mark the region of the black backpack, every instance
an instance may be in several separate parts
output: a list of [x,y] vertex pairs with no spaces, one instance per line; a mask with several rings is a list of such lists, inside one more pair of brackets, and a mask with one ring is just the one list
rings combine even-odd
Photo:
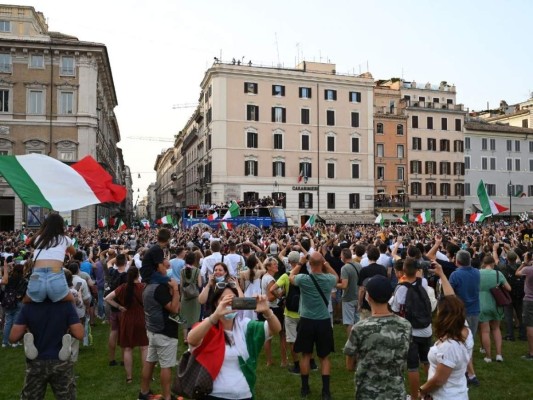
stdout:
[[285,301],[285,305],[288,311],[297,312],[299,312],[300,291],[299,287],[292,284],[289,284],[288,292],[286,295]]
[[105,289],[105,295],[106,295],[110,293],[120,286],[121,284],[126,283],[127,279],[127,273],[125,272],[120,272],[116,269],[114,268],[110,268],[109,271],[109,279],[107,287]]
[[405,317],[411,324],[414,329],[422,329],[427,327],[432,323],[431,307],[431,303],[427,292],[423,286],[421,278],[417,278],[415,284],[407,282],[400,283],[407,288],[407,292],[405,302]]

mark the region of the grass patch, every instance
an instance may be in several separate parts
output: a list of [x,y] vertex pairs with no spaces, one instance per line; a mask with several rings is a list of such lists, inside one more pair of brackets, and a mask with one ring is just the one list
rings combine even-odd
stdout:
[[[107,353],[108,325],[99,325],[93,329],[94,346],[87,348],[81,348],[79,360],[75,368],[78,390],[78,399],[83,400],[99,399],[128,400],[136,399],[139,390],[141,365],[138,352],[135,351],[133,384],[126,384],[124,370],[121,366],[109,367]],[[479,340],[477,337],[474,354],[476,371],[482,386],[470,389],[469,394],[471,400],[512,399],[531,399],[531,375],[533,371],[533,363],[520,358],[526,351],[526,341],[504,342],[503,349],[504,363],[485,364],[479,352]],[[284,399],[299,399],[300,377],[289,374],[286,369],[279,367],[279,341],[275,337],[273,347],[274,358],[277,366],[266,368],[264,354],[260,358],[258,370],[257,400]],[[22,346],[17,348],[0,348],[0,399],[18,399],[23,383],[25,370],[25,361]],[[345,370],[342,352],[346,337],[345,330],[341,325],[334,325],[336,353],[331,356],[332,364],[331,389],[334,399],[349,399],[354,397],[354,387],[353,374]],[[319,372],[312,372],[310,379],[312,394],[310,398],[320,399],[321,381]],[[159,389],[158,374],[152,388],[156,393]],[[53,395],[48,388],[46,399],[54,399]],[[185,349],[180,343],[180,353]]]

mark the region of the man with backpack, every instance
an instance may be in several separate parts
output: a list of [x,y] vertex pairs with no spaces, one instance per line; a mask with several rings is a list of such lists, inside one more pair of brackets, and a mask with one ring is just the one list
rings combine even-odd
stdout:
[[427,280],[420,277],[422,270],[418,268],[419,266],[417,259],[408,256],[404,261],[403,269],[405,274],[405,281],[398,285],[390,301],[391,308],[393,312],[405,318],[411,323],[412,329],[411,338],[407,358],[408,376],[410,393],[412,399],[417,398],[420,385],[419,369],[420,361],[423,365],[426,375],[429,368],[428,353],[431,346],[432,330],[432,320],[430,299],[426,290],[427,284]]
[[344,264],[340,271],[341,279],[336,288],[343,290],[342,297],[342,315],[343,323],[347,329],[347,335],[349,336],[353,325],[359,321],[358,306],[358,298],[359,276],[362,268],[360,264],[352,261],[352,252],[348,247],[341,250],[341,259]]

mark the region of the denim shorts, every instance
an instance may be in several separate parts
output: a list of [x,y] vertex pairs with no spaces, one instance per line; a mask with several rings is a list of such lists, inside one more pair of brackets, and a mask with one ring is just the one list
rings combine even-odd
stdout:
[[53,268],[44,268],[34,268],[28,283],[27,294],[33,302],[42,302],[47,298],[53,302],[57,302],[63,299],[69,294],[69,290],[63,270],[62,268],[59,272],[54,272]]

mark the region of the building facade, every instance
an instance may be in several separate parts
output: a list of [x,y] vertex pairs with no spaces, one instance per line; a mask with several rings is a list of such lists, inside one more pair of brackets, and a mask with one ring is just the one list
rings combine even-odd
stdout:
[[506,218],[511,214],[515,217],[524,212],[531,213],[533,206],[533,180],[531,179],[533,171],[533,129],[495,124],[480,121],[470,120],[464,125],[465,143],[465,213],[467,217],[471,214],[481,210],[477,194],[477,187],[482,179],[488,194],[492,200],[510,209],[498,216]]
[[[0,10],[0,154],[13,155],[36,153],[48,155],[67,163],[74,162],[88,155],[92,156],[113,176],[115,183],[126,184],[125,168],[121,153],[117,151],[117,144],[120,140],[120,132],[114,112],[117,102],[110,62],[105,44],[80,41],[74,37],[49,30],[44,15],[32,7],[1,5]],[[0,230],[19,229],[24,221],[28,227],[37,227],[48,211],[31,205],[24,205],[7,184],[0,181]],[[63,214],[71,224],[94,228],[99,217],[126,213],[126,202],[120,205],[108,204],[88,207]]]
[[179,155],[174,147],[173,147],[163,151],[157,156],[154,168],[156,171],[156,182],[154,190],[155,194],[155,218],[167,215],[174,215],[177,211],[175,198],[177,193],[177,189],[175,186],[175,181],[177,180],[176,167]]

